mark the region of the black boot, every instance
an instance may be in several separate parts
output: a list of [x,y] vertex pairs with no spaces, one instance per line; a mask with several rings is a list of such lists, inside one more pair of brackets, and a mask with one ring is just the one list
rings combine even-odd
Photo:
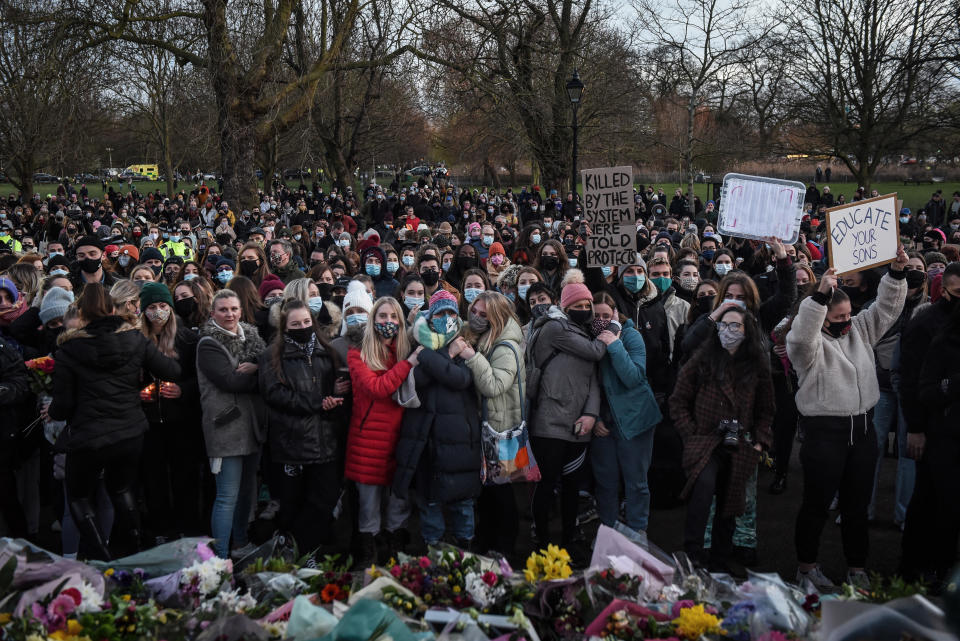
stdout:
[[393,531],[387,531],[387,541],[388,553],[390,557],[397,558],[399,553],[407,553],[407,546],[410,541],[410,534],[406,529],[402,528]]
[[97,525],[95,511],[87,498],[70,500],[69,507],[73,519],[81,535],[81,549],[86,557],[106,561],[113,559]]
[[114,506],[116,523],[118,527],[116,529],[121,536],[116,543],[115,548],[121,557],[136,553],[141,550],[140,540],[141,536],[140,523],[140,514],[136,499],[132,491],[128,489],[110,495]]
[[368,568],[376,562],[376,557],[377,549],[375,535],[368,533],[360,533],[357,539],[357,553],[356,557],[355,568],[362,570]]

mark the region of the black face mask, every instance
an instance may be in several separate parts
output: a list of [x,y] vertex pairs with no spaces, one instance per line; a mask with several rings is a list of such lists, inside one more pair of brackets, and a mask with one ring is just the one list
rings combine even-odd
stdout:
[[421,278],[426,286],[432,287],[438,284],[440,275],[438,271],[429,270],[421,273]]
[[469,256],[459,256],[456,260],[457,266],[461,272],[476,266],[476,258]]
[[197,302],[195,297],[190,297],[174,301],[174,309],[177,315],[183,318],[188,318],[194,313],[197,308]]
[[320,297],[324,300],[330,300],[333,288],[333,285],[328,283],[320,283],[316,285]]
[[78,265],[83,272],[90,274],[96,273],[101,267],[101,259],[85,258],[85,259],[78,261]]
[[540,262],[542,268],[548,271],[552,271],[557,269],[559,265],[559,258],[555,256],[542,256]]
[[151,265],[150,267],[154,274],[155,275],[159,275],[162,269],[162,266],[158,265]]
[[286,333],[291,339],[300,344],[306,344],[310,341],[310,337],[316,333],[312,326],[310,327],[292,329],[287,329]]
[[257,261],[253,260],[241,260],[239,264],[239,270],[242,275],[248,278],[252,278],[258,268]]
[[535,305],[531,308],[531,316],[533,319],[537,319],[546,314],[550,308],[550,304],[543,303]]
[[594,314],[593,309],[589,310],[569,310],[567,314],[570,320],[576,324],[585,327],[589,325],[592,321]]
[[829,322],[825,330],[829,334],[835,338],[840,338],[848,333],[851,325],[851,320],[836,322]]
[[710,296],[704,296],[697,299],[696,304],[698,311],[702,314],[709,314],[713,309],[713,305],[714,299]]
[[922,286],[926,279],[926,274],[921,270],[910,269],[906,271],[906,281],[909,289],[914,289]]

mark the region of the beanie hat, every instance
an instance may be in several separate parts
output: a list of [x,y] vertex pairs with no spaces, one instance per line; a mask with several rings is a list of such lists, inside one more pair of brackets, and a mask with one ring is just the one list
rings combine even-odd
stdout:
[[505,255],[505,250],[500,242],[493,242],[490,246],[487,253],[491,256],[498,254],[501,254]]
[[63,317],[66,313],[68,307],[74,300],[74,293],[60,287],[53,287],[44,295],[40,305],[39,318],[44,325],[48,322],[54,319]]
[[114,252],[118,252],[119,251],[119,247],[118,246],[114,244],[110,244],[105,247],[104,250],[105,253],[110,254]]
[[173,299],[169,290],[165,285],[155,282],[146,282],[140,291],[140,305],[141,309],[146,309],[150,304],[158,302],[163,302],[172,308],[174,304]]
[[363,282],[356,280],[351,280],[347,288],[347,292],[344,297],[342,306],[343,314],[341,325],[341,335],[345,334],[347,328],[346,324],[347,310],[351,308],[358,308],[363,309],[368,315],[372,308],[373,302]]
[[946,266],[949,262],[946,257],[942,252],[932,251],[924,254],[924,260],[927,265],[938,262],[942,263]]
[[172,255],[166,259],[164,263],[164,266],[171,264],[176,264],[183,265],[184,261],[182,257],[174,255]]
[[924,232],[924,236],[929,237],[939,236],[941,242],[946,243],[946,237],[943,231],[937,228],[933,228]]
[[647,267],[646,263],[641,254],[638,251],[636,254],[636,261],[635,265],[643,268],[645,273],[647,271]]
[[139,261],[139,250],[133,245],[128,244],[124,245],[120,249],[120,254],[126,254],[132,257],[134,261]]
[[561,309],[565,309],[581,300],[588,300],[592,301],[593,297],[589,289],[584,284],[576,282],[571,282],[563,287],[560,300],[560,305]]
[[163,261],[164,259],[163,255],[157,248],[153,247],[149,247],[140,252],[140,262],[145,264],[147,260],[158,260]]
[[372,237],[376,237],[377,244],[380,240],[379,234],[374,228],[369,228],[364,232],[362,236],[363,240],[367,240]]
[[268,293],[277,289],[284,289],[285,287],[283,281],[271,272],[262,281],[258,289],[261,300],[265,300]]
[[445,221],[440,223],[438,227],[438,232],[442,234],[452,234],[452,228],[449,222]]
[[224,265],[228,265],[231,269],[235,269],[236,267],[235,261],[225,256],[220,256],[216,263],[216,267],[218,270],[220,266]]
[[450,310],[455,313],[459,313],[459,308],[456,297],[445,289],[439,288],[431,297],[429,301],[429,308],[427,316],[429,318],[444,310]]
[[0,290],[5,290],[9,292],[14,302],[19,301],[20,295],[16,285],[11,279],[4,277],[0,277]]
[[467,233],[469,234],[473,232],[474,230],[479,231],[481,230],[481,227],[479,223],[475,222],[471,223],[467,226]]
[[655,242],[664,239],[670,240],[672,243],[672,236],[668,231],[664,230],[660,231],[655,240]]
[[89,235],[81,237],[76,243],[74,247],[78,249],[83,246],[91,246],[101,250],[102,251],[104,246],[102,241],[98,238],[94,236]]
[[47,268],[48,274],[55,266],[64,266],[69,272],[70,262],[65,256],[61,255],[57,255],[49,258],[47,262]]

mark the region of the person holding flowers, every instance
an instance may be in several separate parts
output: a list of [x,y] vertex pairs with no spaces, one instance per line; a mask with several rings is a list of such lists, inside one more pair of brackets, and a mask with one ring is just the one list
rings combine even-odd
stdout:
[[[406,410],[397,451],[397,470],[394,480],[394,489],[402,498],[412,494],[419,509],[422,537],[429,546],[438,543],[449,528],[461,548],[470,548],[474,537],[474,500],[480,493],[481,452],[479,410],[472,373],[460,356],[465,344],[455,341],[462,327],[456,297],[441,288],[431,296],[428,311],[415,321],[412,331],[414,341],[423,347],[414,375],[420,406]],[[448,522],[445,512],[451,517]]]
[[57,447],[66,451],[65,484],[70,509],[89,553],[109,560],[111,552],[97,526],[92,500],[102,472],[115,509],[117,524],[111,544],[119,553],[139,550],[140,518],[134,492],[148,422],[140,404],[141,370],[164,380],[178,381],[181,371],[179,363],[161,352],[154,343],[115,314],[110,296],[101,283],[87,283],[77,304],[81,328],[65,333],[61,339],[53,379],[53,400],[43,412],[49,418],[68,421],[57,442]]

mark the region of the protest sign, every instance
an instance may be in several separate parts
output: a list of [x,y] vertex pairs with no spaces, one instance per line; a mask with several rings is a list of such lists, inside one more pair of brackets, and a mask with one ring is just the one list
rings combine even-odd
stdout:
[[724,176],[718,215],[718,230],[723,234],[757,240],[769,237],[775,237],[790,245],[798,241],[806,188],[802,182],[784,180],[731,173]]
[[827,210],[827,233],[829,264],[840,274],[850,273],[890,263],[896,258],[900,241],[899,234],[897,193],[859,201]]
[[636,227],[633,200],[633,177],[632,166],[581,170],[584,204],[584,216],[590,230],[586,246],[588,267],[633,265],[636,261]]

